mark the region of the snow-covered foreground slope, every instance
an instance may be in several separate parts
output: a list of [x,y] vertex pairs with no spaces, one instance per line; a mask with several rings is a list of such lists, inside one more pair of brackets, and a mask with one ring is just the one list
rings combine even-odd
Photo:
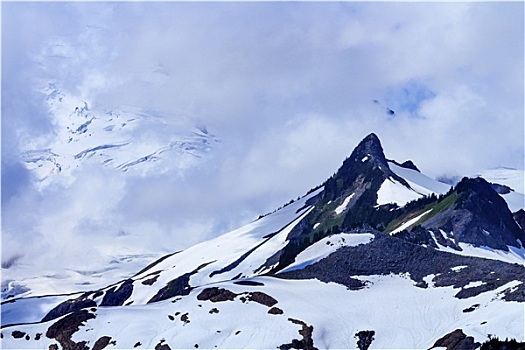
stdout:
[[[145,304],[156,295],[158,287],[166,284],[175,278],[189,273],[188,286],[199,286],[231,279],[249,277],[269,271],[272,266],[264,266],[267,259],[284,247],[291,229],[308,213],[311,207],[305,204],[309,199],[317,194],[320,189],[272,214],[259,219],[239,229],[202,243],[171,256],[133,277],[137,286],[128,300],[134,304]],[[155,277],[155,283],[151,285],[141,283]]]
[[[283,248],[287,243],[287,237],[291,229],[308,213],[310,206],[306,205],[307,201],[323,189],[319,189],[273,213],[257,220],[241,228],[225,234],[214,239],[200,243],[183,251],[165,256],[151,264],[125,281],[131,281],[133,285],[132,293],[121,302],[128,304],[146,304],[154,298],[165,298],[165,294],[158,290],[169,285],[175,279],[181,286],[181,292],[194,287],[236,278],[252,277],[267,272],[272,266],[263,266],[268,258]],[[43,315],[27,310],[27,316],[24,311],[19,310],[1,322],[4,326],[9,319],[9,323],[30,322],[39,322]],[[38,279],[38,284],[34,284],[40,290],[48,290],[47,295],[58,294],[61,287],[60,278],[56,284],[52,276],[47,278]],[[106,292],[113,288],[122,286],[123,281],[116,283],[107,283],[108,279],[104,278],[105,285],[90,285],[77,288],[77,291],[93,291],[101,288]],[[91,298],[100,304],[105,295],[93,296],[93,292]],[[51,282],[51,286],[38,286],[39,283]],[[46,301],[46,305],[52,304],[54,300],[58,300],[53,297],[51,301]],[[71,284],[72,280],[64,277],[65,283]],[[28,291],[21,296],[30,296],[32,292]]]
[[[498,296],[499,290],[466,299],[457,299],[453,297],[457,291],[453,287],[417,289],[411,280],[402,276],[387,275],[366,277],[367,287],[359,290],[349,290],[343,286],[314,280],[292,281],[268,277],[259,277],[247,280],[252,285],[240,285],[230,281],[197,288],[186,296],[177,297],[150,305],[105,308],[101,307],[83,311],[86,318],[70,338],[75,342],[85,341],[90,348],[102,337],[110,337],[107,349],[151,349],[163,344],[173,349],[201,348],[206,349],[251,348],[270,349],[292,343],[293,339],[310,341],[318,349],[357,349],[357,332],[374,331],[374,338],[371,348],[390,349],[429,349],[441,336],[459,328],[479,341],[485,341],[488,333],[523,340],[523,305],[516,303],[503,302]],[[4,348],[46,348],[59,342],[54,339],[53,326],[61,320],[54,320],[41,324],[10,327],[2,330]],[[14,332],[24,332],[20,339],[13,338]],[[520,283],[516,281],[504,286],[501,290]],[[68,316],[73,323],[73,316],[81,316],[79,312]]]

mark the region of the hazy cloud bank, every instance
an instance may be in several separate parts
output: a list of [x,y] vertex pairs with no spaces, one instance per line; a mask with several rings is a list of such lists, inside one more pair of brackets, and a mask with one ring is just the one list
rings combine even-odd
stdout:
[[[330,176],[359,141],[370,132],[379,134],[388,157],[403,161],[410,158],[428,175],[473,173],[480,169],[504,165],[523,169],[524,132],[523,81],[523,3],[214,3],[129,3],[5,3],[2,8],[2,168],[3,260],[23,252],[27,261],[59,266],[92,262],[104,258],[108,249],[174,251],[232,229],[304,193]],[[221,139],[208,155],[185,169],[171,163],[163,174],[123,174],[88,161],[72,173],[66,184],[59,181],[39,191],[30,174],[20,166],[19,154],[28,140],[54,143],[58,127],[39,90],[50,82],[99,111],[126,105],[160,112],[170,126],[182,118],[190,120],[197,126],[205,126]],[[151,140],[163,136],[161,129],[139,130]],[[75,261],[88,244],[97,246],[90,255]]]

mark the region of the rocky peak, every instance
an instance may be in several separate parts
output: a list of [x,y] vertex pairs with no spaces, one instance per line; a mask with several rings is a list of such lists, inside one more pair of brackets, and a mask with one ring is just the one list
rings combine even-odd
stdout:
[[330,181],[344,183],[343,189],[347,189],[356,184],[356,181],[361,182],[374,183],[373,188],[376,193],[383,181],[388,178],[394,179],[397,181],[410,188],[409,184],[405,180],[394,173],[390,169],[380,141],[376,134],[371,133],[362,140],[353,151],[348,159],[347,158],[334,176],[327,181],[326,187]]
[[487,181],[480,177],[472,178],[465,177],[455,186],[457,193],[464,193],[480,195],[491,197],[491,199],[500,198],[497,193]]
[[376,134],[371,133],[362,140],[357,146],[351,154],[347,161],[350,163],[362,162],[360,163],[370,162],[375,163],[373,164],[378,165],[385,166],[387,161],[380,141]]
[[505,201],[484,178],[477,178],[463,178],[447,196],[455,201],[453,207],[435,216],[423,225],[426,229],[442,229],[453,234],[455,242],[471,243],[477,246],[488,246],[495,249],[508,250],[507,246],[520,247],[525,240],[525,235],[516,222]]

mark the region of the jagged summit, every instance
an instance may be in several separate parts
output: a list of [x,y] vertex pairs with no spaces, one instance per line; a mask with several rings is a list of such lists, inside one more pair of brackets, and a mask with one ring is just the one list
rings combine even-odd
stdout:
[[370,189],[376,193],[385,179],[392,178],[410,189],[410,186],[404,179],[392,172],[388,165],[381,143],[376,134],[372,133],[367,136],[358,144],[349,157],[343,163],[335,175],[326,181],[324,185],[325,189],[324,196],[330,200],[334,200],[345,192],[354,191],[359,188],[358,193]]
[[391,171],[388,167],[386,158],[380,140],[376,134],[371,133],[362,140],[351,153],[350,157],[345,160],[338,172],[343,172],[360,165],[365,165],[369,167],[377,167],[383,171],[388,173]]
[[351,161],[363,161],[363,158],[367,157],[381,161],[386,161],[383,149],[379,138],[375,133],[371,133],[364,138],[355,148],[352,153],[350,157]]

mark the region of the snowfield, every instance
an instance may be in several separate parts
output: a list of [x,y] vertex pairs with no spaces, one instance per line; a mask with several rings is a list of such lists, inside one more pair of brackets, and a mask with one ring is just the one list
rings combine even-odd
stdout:
[[397,164],[390,162],[388,164],[390,169],[397,175],[405,179],[414,191],[424,195],[428,195],[433,193],[438,194],[444,194],[449,190],[451,186],[438,181],[427,176],[415,170],[398,166]]
[[379,190],[377,204],[380,205],[394,203],[400,206],[403,206],[409,202],[433,193],[438,195],[446,193],[451,187],[414,170],[401,167],[389,161],[388,163],[389,168],[397,175],[405,179],[410,186],[409,188],[395,180],[391,179],[386,179]]
[[[290,281],[269,277],[257,277],[249,280],[254,286],[238,285],[231,281],[219,283],[212,285],[237,294],[232,300],[216,301],[197,299],[201,292],[210,286],[197,288],[188,295],[148,305],[104,308],[100,307],[91,312],[96,318],[87,320],[73,336],[75,342],[85,340],[90,347],[102,336],[109,336],[116,342],[114,348],[127,349],[150,349],[162,343],[176,349],[202,348],[207,349],[252,348],[271,349],[301,338],[302,323],[313,328],[311,336],[314,346],[320,349],[356,349],[356,332],[368,330],[375,332],[371,348],[386,349],[428,349],[442,336],[458,328],[482,343],[489,333],[524,341],[524,310],[522,304],[503,302],[498,297],[498,292],[522,282],[512,282],[496,291],[465,299],[457,299],[452,296],[458,291],[451,287],[441,288],[415,288],[412,280],[402,276],[367,276],[368,286],[355,292],[335,283],[325,283],[315,280]],[[55,320],[39,325],[27,325],[10,328],[29,334],[30,340],[16,339],[2,331],[4,348],[46,348],[55,341],[43,337],[35,341],[36,333],[45,333]],[[278,301],[271,306],[247,298],[249,293],[263,293]],[[278,308],[283,313],[269,314],[270,308]],[[463,311],[474,305],[480,305],[470,312]]]

